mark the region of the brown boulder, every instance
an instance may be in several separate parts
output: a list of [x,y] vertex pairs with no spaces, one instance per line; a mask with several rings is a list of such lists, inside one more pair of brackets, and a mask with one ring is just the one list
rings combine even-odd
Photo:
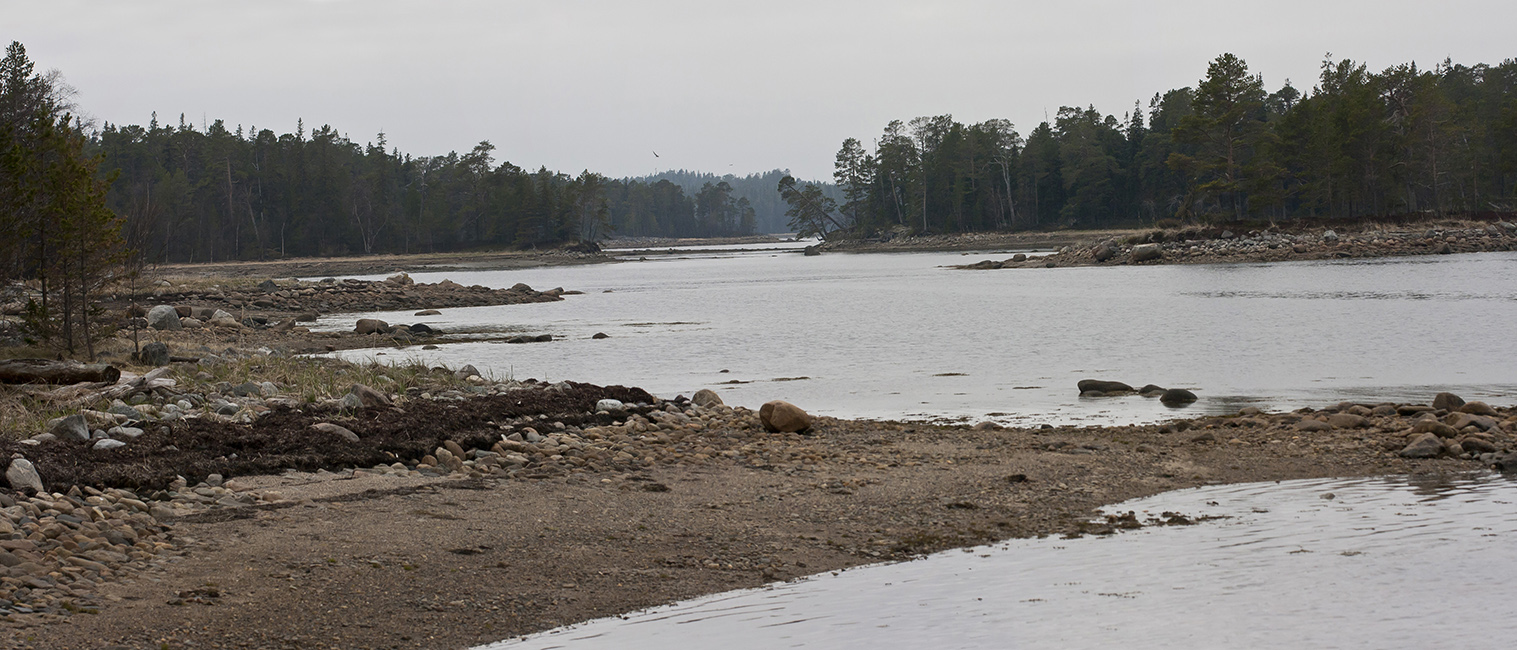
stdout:
[[769,432],[802,432],[811,428],[811,417],[805,411],[794,405],[784,401],[776,400],[762,404],[759,414],[762,424]]
[[389,325],[384,321],[377,319],[365,319],[357,319],[354,331],[359,335],[377,333],[383,333],[389,331]]
[[1464,400],[1458,396],[1447,392],[1440,392],[1434,398],[1432,402],[1432,407],[1436,410],[1444,410],[1453,411],[1466,404]]
[[383,393],[365,385],[361,384],[354,384],[350,391],[354,395],[359,398],[365,408],[372,408],[387,407],[392,405],[390,398]]
[[709,389],[701,389],[694,394],[691,400],[695,405],[707,408],[715,406],[722,406],[724,403],[717,393]]
[[350,442],[359,442],[360,438],[352,431],[342,426],[331,423],[316,423],[311,426],[312,429],[322,432],[338,436]]
[[1443,442],[1435,434],[1425,433],[1416,438],[1399,452],[1400,456],[1408,458],[1434,458],[1444,452]]
[[1458,410],[1464,413],[1477,415],[1490,416],[1497,416],[1498,412],[1494,408],[1483,402],[1479,401],[1474,401],[1463,404]]

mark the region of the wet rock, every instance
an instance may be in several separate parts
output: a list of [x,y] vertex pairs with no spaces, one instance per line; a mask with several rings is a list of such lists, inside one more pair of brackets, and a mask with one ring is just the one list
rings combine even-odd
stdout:
[[1147,397],[1157,397],[1163,395],[1167,389],[1153,384],[1149,384],[1137,389],[1140,396]]
[[1094,392],[1099,392],[1104,394],[1121,393],[1129,393],[1134,391],[1131,386],[1121,382],[1091,379],[1086,379],[1078,382],[1077,387],[1081,393]]
[[360,441],[359,435],[350,430],[337,424],[329,423],[315,423],[311,428],[317,431],[338,436],[349,442],[356,443]]
[[1453,411],[1466,404],[1465,400],[1454,394],[1446,392],[1440,392],[1434,398],[1432,402],[1433,409]]
[[1160,397],[1160,402],[1168,406],[1178,406],[1193,403],[1199,399],[1193,392],[1183,389],[1177,388],[1173,388],[1165,391]]
[[387,332],[390,328],[389,324],[382,320],[365,318],[356,320],[354,333],[362,335]]
[[54,419],[49,422],[48,432],[60,439],[64,440],[87,441],[91,439],[91,434],[85,418],[81,413]]
[[419,317],[424,316],[434,316],[441,315],[441,311],[434,309],[429,309],[416,312],[414,315]]
[[803,256],[819,256],[822,252],[819,245],[811,245],[803,248]]
[[435,330],[429,326],[423,323],[417,323],[409,326],[409,332],[416,334],[431,334],[435,332]]
[[1494,461],[1493,466],[1497,469],[1506,472],[1517,472],[1517,451],[1513,451],[1499,457]]
[[590,338],[598,340],[609,338],[609,336],[602,332],[598,332]]
[[40,493],[44,491],[44,487],[40,477],[32,463],[24,458],[14,458],[10,463],[6,472],[6,479],[13,490]]
[[1444,449],[1443,443],[1438,436],[1430,433],[1423,433],[1416,438],[1399,452],[1400,456],[1408,458],[1434,458],[1441,454]]
[[708,408],[716,406],[723,406],[724,402],[717,393],[709,389],[701,389],[692,396],[691,401],[697,406]]
[[761,421],[766,430],[773,432],[783,432],[787,433],[807,431],[811,425],[811,418],[805,411],[794,405],[780,400],[773,400],[762,405],[759,413]]
[[149,310],[147,317],[148,325],[152,329],[173,331],[182,329],[180,318],[175,308],[168,305],[158,305]]
[[154,342],[146,344],[142,347],[139,353],[139,361],[145,365],[154,366],[163,366],[168,364],[170,359],[170,351],[167,345],[162,342]]

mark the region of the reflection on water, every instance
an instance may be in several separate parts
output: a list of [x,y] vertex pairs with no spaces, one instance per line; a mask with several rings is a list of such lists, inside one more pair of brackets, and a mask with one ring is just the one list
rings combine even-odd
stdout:
[[[390,322],[423,322],[446,331],[549,333],[552,343],[517,345],[466,343],[400,353],[454,366],[468,363],[501,376],[641,386],[664,398],[714,387],[728,403],[754,408],[771,399],[787,399],[815,413],[845,417],[982,419],[989,413],[1006,424],[1150,422],[1180,415],[1235,412],[1240,405],[1285,409],[1346,401],[1426,401],[1440,389],[1503,405],[1516,393],[1517,252],[1356,261],[959,271],[943,267],[985,257],[952,253],[803,255],[783,251],[713,254],[698,258],[508,271],[416,273],[417,281],[453,280],[466,285],[561,287],[585,291],[562,302],[446,310],[441,316],[419,318],[406,311],[372,314]],[[1193,389],[1202,401],[1178,412],[1142,397],[1079,399],[1074,384],[1085,377]],[[324,316],[317,327],[350,329],[356,314]]]
[[1494,474],[1461,479],[1370,479],[1297,481],[1235,485],[1178,491],[1112,506],[1107,512],[1135,511],[1145,517],[1168,511],[1225,518],[1190,526],[1151,527],[1103,538],[1021,540],[934,555],[920,561],[870,567],[688,601],[617,619],[606,619],[486,647],[491,650],[540,648],[654,650],[678,648],[766,649],[784,647],[829,648],[1510,648],[1517,629],[1510,607],[1517,594],[1517,482]]

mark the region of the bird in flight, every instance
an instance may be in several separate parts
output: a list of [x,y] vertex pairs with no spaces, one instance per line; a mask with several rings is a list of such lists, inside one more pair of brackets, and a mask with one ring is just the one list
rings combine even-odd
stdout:
[[656,151],[653,151],[653,155],[657,158],[660,157],[659,154],[658,155]]

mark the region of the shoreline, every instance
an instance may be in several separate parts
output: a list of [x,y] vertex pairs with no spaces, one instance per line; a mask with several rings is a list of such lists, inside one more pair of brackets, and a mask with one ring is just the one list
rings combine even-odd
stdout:
[[[329,421],[354,431],[361,442],[324,441],[311,449],[328,459],[369,448],[395,453],[398,465],[321,461],[294,472],[237,475],[235,461],[216,450],[167,468],[189,480],[143,477],[134,498],[110,491],[44,498],[21,539],[51,545],[45,529],[63,533],[86,513],[97,528],[128,521],[154,552],[114,559],[82,542],[8,553],[61,566],[43,574],[67,590],[21,583],[42,613],[8,612],[0,620],[15,641],[0,648],[196,647],[241,641],[256,647],[467,647],[701,595],[1015,537],[1112,532],[1089,519],[1100,506],[1190,486],[1289,479],[1389,475],[1449,475],[1481,470],[1512,451],[1517,411],[1439,398],[1440,405],[1343,405],[1285,413],[1242,412],[1151,425],[1006,429],[817,418],[807,434],[766,433],[754,412],[707,401],[657,400],[632,389],[488,382],[450,372],[427,391],[396,385],[381,402],[344,411],[322,400],[249,418],[203,416],[165,421],[176,437],[164,438],[154,422],[128,445],[155,459],[168,443],[188,450],[188,435],[254,441],[311,430],[310,422]],[[585,406],[612,394],[631,401],[614,414]],[[1405,456],[1409,440],[1434,440],[1428,459]],[[188,378],[193,365],[178,374],[180,391],[206,390]],[[263,458],[258,448],[239,443],[246,459]]]

